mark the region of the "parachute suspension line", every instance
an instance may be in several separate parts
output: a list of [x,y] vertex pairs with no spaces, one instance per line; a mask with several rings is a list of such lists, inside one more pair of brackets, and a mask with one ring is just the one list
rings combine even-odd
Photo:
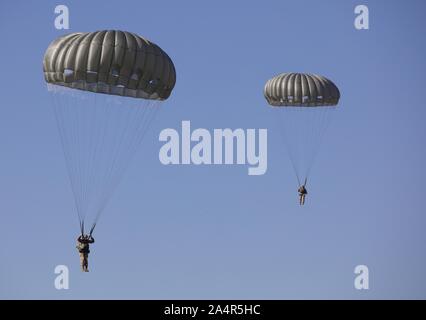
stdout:
[[[70,146],[71,150],[71,154],[75,155],[75,159],[74,163],[76,168],[77,173],[75,177],[77,181],[77,191],[80,193],[78,199],[80,199],[79,204],[83,222],[85,218],[85,212],[83,206],[83,202],[81,201],[82,197],[82,180],[81,157],[81,152],[78,152],[79,150],[78,146],[80,141],[79,136],[79,129],[78,125],[80,122],[80,110],[79,106],[74,109],[75,113],[71,112],[72,108],[70,98],[71,97],[67,96],[64,101],[66,105],[64,109],[68,114],[64,121],[67,121],[68,118],[71,118],[71,130],[70,134],[72,138]],[[73,116],[76,119],[72,119]]]
[[[159,108],[157,107],[153,107],[150,105],[145,106],[139,107],[138,106],[139,110],[143,109],[143,112],[138,112],[138,115],[134,117],[136,118],[135,124],[139,123],[140,128],[144,129],[141,134],[134,135],[134,139],[135,143],[129,143],[133,145],[128,154],[128,158],[132,157],[136,148],[140,143],[149,126],[153,119],[153,117],[149,118],[147,115],[151,110],[155,110],[150,114],[154,113],[155,114]],[[103,211],[108,199],[110,198],[110,194],[112,193],[116,186],[119,182],[122,176],[122,172],[117,172],[110,186],[108,192],[104,193],[104,198],[97,212],[91,231],[92,233],[94,229],[100,216]],[[123,167],[122,166],[121,171],[125,171],[127,165]],[[130,161],[127,161],[128,159],[124,162],[128,165]],[[145,121],[141,121],[140,118],[144,118]],[[153,104],[154,102],[149,103]]]
[[[112,151],[109,155],[112,159],[112,163],[105,167],[106,171],[103,175],[103,179],[100,180],[104,181],[109,186],[110,180],[111,172],[114,172],[115,166],[117,159],[120,155],[121,147],[125,138],[127,129],[131,128],[128,122],[125,126],[126,119],[130,118],[127,113],[129,113],[129,107],[127,106],[123,107],[126,112],[121,118],[119,114],[117,114],[118,117],[114,120],[123,126],[124,126],[124,130],[120,132],[118,140],[114,140]],[[96,215],[90,232],[93,232],[97,221],[102,211],[99,205],[97,209]],[[105,107],[107,112],[109,116],[114,112],[114,108],[117,108],[117,106],[106,104]],[[105,191],[102,191],[100,196],[102,200],[103,198]],[[101,199],[99,203],[103,203]],[[123,108],[120,106],[118,106],[118,108]],[[108,116],[108,123],[110,119]],[[111,137],[116,139],[118,137]],[[109,187],[106,185],[105,189]]]
[[[93,110],[92,117],[88,117],[90,121],[87,123],[92,126],[93,133],[88,136],[89,143],[88,150],[88,165],[86,185],[86,195],[88,199],[91,199],[93,192],[94,169],[97,162],[97,156],[98,150],[103,142],[100,141],[101,133],[101,128],[98,128],[98,126],[94,125],[98,116],[98,103],[97,94],[90,95],[93,99],[92,107]],[[89,206],[89,200],[86,205]],[[92,151],[92,154],[89,152]]]
[[317,128],[315,132],[316,141],[313,142],[313,148],[311,156],[308,161],[309,165],[306,174],[306,178],[308,178],[310,174],[314,161],[318,154],[323,140],[323,138],[331,121],[331,114],[337,108],[334,106],[325,106],[320,108],[319,120],[314,122],[317,124]]
[[[76,146],[74,151],[78,156],[77,164],[79,169],[80,193],[80,199],[83,212],[83,222],[85,220],[88,208],[87,199],[87,189],[86,191],[87,180],[83,178],[86,177],[87,171],[87,157],[86,159],[87,145],[92,137],[88,133],[88,129],[87,125],[85,121],[89,122],[88,118],[90,114],[91,109],[87,108],[87,110],[83,110],[77,100],[76,102],[79,105],[74,106],[76,113],[77,119],[73,124],[75,128],[76,140]],[[87,115],[82,112],[88,113]],[[71,104],[69,107],[72,108]]]
[[[66,114],[63,121],[67,122],[69,118],[71,122],[70,129],[71,142],[70,145],[70,154],[75,156],[73,161],[76,172],[73,176],[76,181],[79,205],[83,228],[82,227],[84,233],[84,224],[87,211],[87,207],[84,200],[85,198],[83,186],[84,184],[83,159],[83,155],[80,147],[83,142],[81,123],[83,118],[80,101],[74,101],[73,99],[74,95],[78,100],[82,97],[78,91],[74,93],[65,89],[63,94],[67,96],[64,98],[65,106],[64,110]],[[65,128],[68,128],[67,124],[65,124]]]
[[123,154],[119,152],[114,158],[114,166],[119,162],[125,162],[124,166],[120,167],[118,171],[111,167],[108,173],[108,178],[105,179],[110,182],[109,183],[100,202],[92,228],[92,233],[98,221],[98,220],[106,205],[112,193],[120,181],[129,163],[137,148],[140,144],[154,119],[159,109],[159,102],[157,101],[149,100],[144,106],[144,104],[136,106],[130,106],[127,108],[136,108],[136,112],[133,118],[134,120],[132,124],[129,124],[128,128],[132,128],[126,133],[135,132],[130,139],[121,139],[120,145],[116,150],[121,151],[122,142],[127,140],[127,143],[123,149],[128,151],[124,153],[125,161],[120,161],[123,159],[117,159],[117,155]]
[[[78,163],[80,172],[80,186],[82,203],[83,215],[83,220],[84,222],[87,212],[87,197],[85,188],[86,182],[84,178],[86,175],[86,163],[85,158],[86,160],[85,154],[86,150],[85,150],[87,142],[90,140],[90,137],[82,133],[86,131],[85,122],[86,118],[84,116],[82,108],[80,106],[76,109],[77,111],[77,115],[78,117],[77,122],[76,135],[77,145],[76,149],[78,150],[77,155],[78,153],[79,157]],[[86,112],[90,112],[89,108]],[[81,127],[77,125],[80,123]]]
[[[119,182],[129,162],[130,158],[133,154],[133,150],[129,147],[130,141],[139,135],[137,128],[138,124],[143,128],[144,126],[144,118],[149,111],[149,103],[144,103],[140,106],[136,106],[132,105],[128,106],[119,106],[119,108],[125,108],[127,112],[123,112],[123,122],[126,123],[126,130],[122,131],[118,139],[115,144],[115,149],[111,154],[112,161],[108,171],[105,171],[103,180],[106,184],[104,190],[100,196],[100,198],[91,232],[93,231],[108,201]],[[113,108],[117,106],[109,106]]]
[[81,125],[83,117],[81,107],[81,103],[76,102],[77,105],[74,105],[72,98],[74,94],[77,98],[81,98],[78,92],[70,94],[65,99],[66,104],[67,118],[64,120],[71,119],[71,126],[72,130],[70,134],[73,138],[73,144],[71,144],[71,154],[75,155],[75,164],[77,172],[76,176],[77,182],[77,186],[79,194],[79,204],[81,212],[83,224],[83,231],[84,229],[84,223],[87,212],[87,207],[84,200],[85,198],[83,186],[84,182],[83,154],[81,150],[81,146],[83,142],[82,131],[82,125]]
[[[98,103],[98,94],[91,94],[90,97],[94,100],[90,104],[87,117],[89,129],[87,136],[88,143],[87,148],[87,153],[84,157],[87,161],[86,168],[87,166],[87,171],[84,176],[86,177],[86,188],[85,195],[88,199],[85,199],[86,211],[90,211],[90,205],[94,205],[93,203],[95,196],[96,187],[98,183],[96,176],[96,167],[102,160],[100,151],[104,149],[105,139],[106,133],[108,128],[111,124],[111,116],[109,110],[109,108],[102,103]],[[97,125],[97,119],[100,118],[103,110],[106,114],[105,121],[102,125]]]
[[64,120],[64,114],[61,113],[61,103],[58,95],[57,90],[56,86],[48,84],[48,90],[54,92],[49,96],[51,96],[53,109],[58,129],[60,135],[60,139],[63,153],[66,160],[66,165],[71,185],[71,189],[74,195],[74,200],[78,216],[80,229],[83,234],[84,230],[84,223],[80,206],[77,199],[76,188],[76,183],[73,178],[75,170],[72,164],[71,157],[69,150],[65,146],[70,142],[67,136],[65,131]]
[[309,127],[310,131],[307,138],[306,146],[307,150],[305,154],[304,162],[306,166],[305,179],[306,180],[309,174],[311,168],[313,164],[313,155],[316,147],[316,143],[315,143],[319,133],[318,124],[322,111],[321,107],[308,107],[308,109],[300,111],[307,113],[309,118],[306,123]]
[[319,149],[322,136],[325,129],[324,124],[324,119],[328,112],[328,107],[315,107],[307,110],[310,118],[306,121],[309,125],[311,130],[308,136],[307,151],[308,152],[304,153],[305,157],[304,162],[305,160],[306,169],[305,178],[308,178],[315,159]]
[[[94,113],[96,109],[95,101],[96,103],[96,95],[91,95],[87,96],[89,100],[94,100],[94,102],[90,102],[90,109],[87,110],[87,117],[84,117],[83,111],[81,113],[84,118],[79,120],[84,124],[82,130],[87,133],[84,140],[82,138],[81,142],[85,148],[83,148],[82,157],[83,177],[87,177],[87,179],[83,179],[82,192],[83,201],[84,205],[84,212],[88,212],[89,200],[89,185],[90,167],[92,167],[91,161],[91,155],[90,153],[94,149],[93,142],[96,138],[96,126],[90,126],[93,122],[92,117],[92,113]],[[91,132],[91,130],[95,130],[95,132]]]
[[294,171],[299,184],[300,184],[300,180],[298,174],[297,169],[294,162],[293,157],[293,155],[289,152],[289,148],[290,148],[287,136],[285,132],[285,129],[282,129],[280,126],[280,132],[283,139],[286,147],[287,153],[289,155],[290,161]]
[[105,94],[99,94],[66,88],[55,85],[48,85],[49,91],[53,91],[54,111],[69,175],[71,187],[74,197],[80,230],[83,234],[85,222],[89,216],[93,223],[90,232],[92,233],[108,201],[119,182],[132,157],[145,136],[159,109],[159,101],[112,96]]
[[[93,166],[95,166],[95,164],[102,155],[102,150],[104,150],[104,144],[106,143],[105,138],[107,134],[107,130],[110,125],[111,125],[110,121],[112,117],[111,114],[111,110],[112,109],[107,106],[100,105],[99,108],[104,108],[107,115],[106,118],[106,122],[103,128],[98,130],[98,132],[103,132],[101,133],[100,134],[100,143],[96,143],[95,150],[93,158]],[[100,183],[98,180],[100,178],[95,176],[95,170],[93,170],[90,179],[92,181],[92,185],[96,185]],[[90,235],[91,235],[93,231],[96,224],[97,223],[94,223],[90,231]],[[94,121],[96,121],[96,117],[95,116]],[[92,193],[96,191],[92,190]]]
[[[114,146],[114,150],[112,154],[111,153],[112,159],[112,165],[110,165],[108,169],[104,180],[107,184],[106,189],[110,188],[111,181],[111,177],[116,171],[117,162],[121,159],[118,158],[123,154],[122,150],[123,146],[131,127],[130,123],[128,123],[125,129],[120,133],[120,137]],[[128,114],[130,113],[131,109],[128,107],[126,107],[126,113],[124,117],[119,120],[126,122],[126,119],[130,118]],[[98,212],[96,213],[95,222],[96,222],[100,214],[100,207],[104,207],[102,205],[98,208]],[[104,192],[100,202],[102,204],[105,193],[110,193],[105,191]],[[135,115],[134,119],[138,117]]]
[[296,175],[299,185],[308,180],[312,167],[328,125],[330,118],[331,111],[336,107],[329,107],[319,106],[317,107],[293,106],[291,107],[285,107],[281,108],[282,124],[280,127],[289,156],[292,165]]
[[290,124],[291,123],[287,121],[288,116],[289,115],[285,113],[289,113],[293,111],[291,110],[280,110],[282,118],[283,118],[284,125],[279,124],[281,134],[285,143],[288,155],[297,179],[300,187],[301,183],[301,179],[299,175],[299,171],[297,167],[296,162],[295,156],[292,151],[290,140],[290,136],[288,133]]
[[90,236],[92,236],[94,230],[96,226],[96,222],[94,222],[90,230],[89,235]]
[[[100,143],[96,143],[93,165],[97,162],[99,162],[102,158],[105,142],[106,144],[106,138],[108,134],[108,128],[114,124],[110,121],[114,118],[112,107],[107,103],[99,107],[103,108],[106,115],[105,122],[102,129],[102,134],[100,135],[101,139]],[[92,185],[96,186],[102,183],[102,175],[96,176],[95,174],[95,170],[93,170],[91,179]],[[90,233],[91,236],[96,225],[96,222],[94,222],[91,228]],[[92,192],[96,192],[93,189]],[[96,118],[93,120],[96,121]]]
[[304,162],[306,167],[305,178],[306,179],[308,178],[310,170],[313,164],[314,156],[317,147],[317,142],[320,132],[320,127],[319,123],[323,109],[322,107],[310,107],[306,111],[308,114],[309,118],[307,121],[307,125],[309,125],[310,131],[307,137],[308,141],[306,144],[307,151],[303,154],[305,155]]
[[304,120],[305,130],[310,130],[306,135],[304,143],[305,152],[302,152],[301,154],[303,158],[303,164],[305,168],[304,178],[307,178],[309,169],[311,165],[310,160],[313,150],[315,147],[314,142],[316,137],[317,129],[317,121],[319,118],[318,114],[322,111],[316,107],[309,107],[305,109],[301,109],[301,113],[305,112],[306,116],[306,120]]

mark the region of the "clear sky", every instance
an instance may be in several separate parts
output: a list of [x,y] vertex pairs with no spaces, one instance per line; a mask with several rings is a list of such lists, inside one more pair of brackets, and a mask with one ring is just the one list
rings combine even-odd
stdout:
[[[1,112],[0,121],[0,298],[74,299],[79,298],[183,299],[224,298],[276,299],[293,298],[426,298],[425,210],[423,205],[426,155],[424,148],[426,111],[424,100],[426,1],[330,1],[186,1],[1,1],[0,7],[1,48],[0,69]],[[143,35],[163,48],[174,61],[177,72],[176,87],[143,142],[100,221],[90,256],[90,274],[81,273],[74,241],[78,233],[77,219],[56,124],[42,73],[42,60],[45,49],[53,39],[67,32],[92,31],[101,29],[124,29]],[[340,110],[335,113],[312,171],[307,205],[302,208],[298,205],[297,184],[273,112],[268,108],[262,92],[266,79],[285,71],[319,73],[333,80],[341,90]],[[165,128],[180,128],[181,120],[190,120],[193,128],[268,128],[268,172],[262,176],[247,176],[247,166],[163,166],[159,160],[159,132]],[[70,8],[70,31],[56,30],[54,26],[54,6],[65,3]],[[370,272],[370,291],[359,291],[354,288],[354,267],[360,264],[368,265]],[[354,7],[366,3],[370,11],[370,31],[354,29]],[[61,263],[70,268],[70,289],[58,291],[54,286],[54,267]]]

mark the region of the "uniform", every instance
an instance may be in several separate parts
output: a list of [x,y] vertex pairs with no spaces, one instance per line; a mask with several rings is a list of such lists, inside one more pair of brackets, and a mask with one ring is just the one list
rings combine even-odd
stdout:
[[300,199],[300,205],[304,205],[305,199],[305,197],[307,193],[307,191],[304,185],[303,185],[301,186],[300,186],[298,190]]
[[80,261],[81,267],[83,272],[88,272],[88,254],[90,253],[89,246],[90,243],[94,243],[94,239],[91,237],[82,237],[80,236],[77,240],[77,245],[76,247],[79,252],[80,257]]

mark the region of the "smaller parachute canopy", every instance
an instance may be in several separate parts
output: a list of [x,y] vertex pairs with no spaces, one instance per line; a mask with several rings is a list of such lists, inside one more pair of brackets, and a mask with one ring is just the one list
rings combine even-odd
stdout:
[[46,50],[43,63],[44,74],[46,82],[53,84],[82,90],[129,97],[157,100],[164,100],[168,98],[175,85],[176,75],[173,63],[169,56],[159,47],[155,44],[133,33],[115,30],[102,31],[83,33],[74,33],[62,36],[53,41]]
[[332,106],[337,105],[340,97],[340,93],[336,85],[330,80],[322,76],[313,74],[293,73],[283,73],[268,80],[264,88],[264,95],[269,104],[273,106],[305,106],[309,107],[326,106]]

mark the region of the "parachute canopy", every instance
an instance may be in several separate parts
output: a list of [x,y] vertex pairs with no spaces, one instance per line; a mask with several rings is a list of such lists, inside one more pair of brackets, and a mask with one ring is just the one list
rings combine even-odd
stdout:
[[115,30],[81,33],[74,33],[62,36],[53,41],[46,50],[43,63],[44,74],[46,82],[57,85],[88,91],[138,98],[157,100],[164,100],[168,98],[175,85],[176,75],[173,62],[163,50],[155,44],[133,33]]
[[313,74],[293,73],[283,73],[268,80],[264,88],[264,95],[269,104],[273,106],[306,106],[310,107],[323,106],[332,106],[337,105],[340,97],[340,93],[336,85],[330,80],[322,76]]

